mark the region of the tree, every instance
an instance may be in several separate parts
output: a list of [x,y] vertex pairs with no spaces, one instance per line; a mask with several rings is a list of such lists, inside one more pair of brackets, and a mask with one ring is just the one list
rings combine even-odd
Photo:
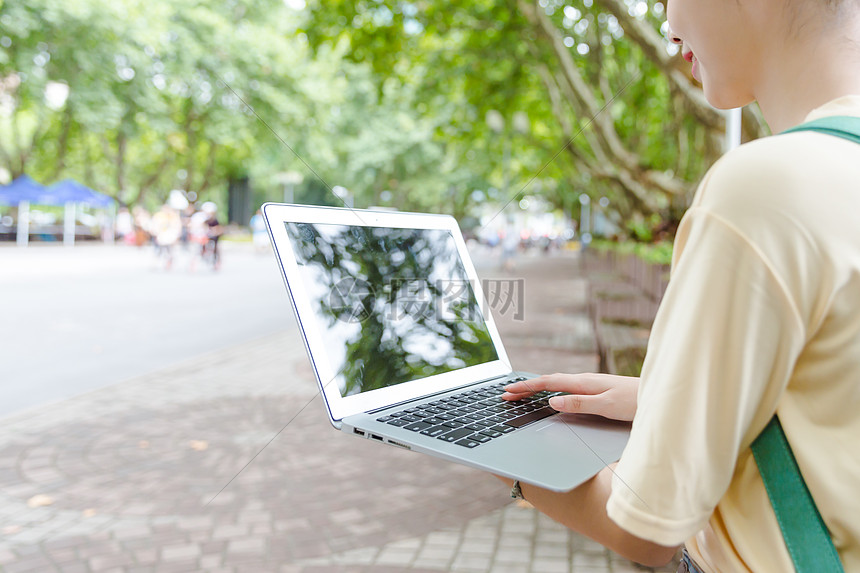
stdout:
[[[661,32],[663,4],[636,0],[494,1],[325,0],[298,12],[278,0],[238,0],[212,5],[190,0],[71,0],[59,4],[45,0],[23,0],[0,8],[0,165],[14,175],[26,172],[45,182],[71,176],[129,202],[159,203],[173,187],[223,201],[229,182],[250,177],[258,200],[281,197],[279,173],[298,170],[306,176],[298,195],[336,203],[331,188],[345,186],[356,206],[387,205],[410,210],[447,211],[463,219],[480,199],[494,201],[501,207],[527,194],[540,194],[556,207],[573,213],[580,193],[609,197],[620,221],[678,218],[702,172],[721,151],[723,117],[708,106]],[[762,123],[750,111],[745,125],[747,139],[762,133]],[[501,125],[488,125],[487,116],[502,117]],[[513,124],[526,113],[525,128]]]
[[[222,199],[230,181],[251,177],[260,200],[279,197],[278,173],[300,170],[329,194],[333,185],[348,186],[359,205],[388,204],[423,210],[441,209],[453,184],[457,190],[472,175],[459,171],[450,146],[436,138],[440,125],[433,117],[417,117],[415,88],[396,84],[380,90],[365,66],[345,61],[342,45],[309,53],[307,39],[295,31],[303,16],[278,1],[241,1],[212,5],[189,0],[116,0],[72,0],[59,4],[41,0],[21,0],[0,12],[5,32],[0,45],[0,165],[16,176],[26,171],[43,182],[71,176],[130,203],[157,204],[174,188]],[[46,97],[52,89],[64,97]]]
[[[451,122],[439,135],[447,143],[467,142],[487,148],[487,155],[501,156],[500,143],[482,119],[492,109],[509,118],[517,111],[527,111],[532,128],[529,137],[511,141],[512,196],[518,190],[529,191],[529,182],[536,178],[557,183],[541,185],[542,193],[557,206],[570,209],[578,193],[607,194],[623,219],[657,213],[676,218],[705,168],[720,154],[724,120],[722,114],[710,108],[675,54],[677,50],[661,33],[664,5],[659,2],[612,0],[531,1],[527,0],[434,2],[328,0],[312,4],[307,33],[314,46],[346,41],[351,59],[372,64],[380,83],[418,81],[427,116],[440,115],[439,106],[457,106],[447,114]],[[763,133],[763,124],[750,112],[746,124],[748,139]],[[484,171],[489,179],[500,180],[497,168]]]

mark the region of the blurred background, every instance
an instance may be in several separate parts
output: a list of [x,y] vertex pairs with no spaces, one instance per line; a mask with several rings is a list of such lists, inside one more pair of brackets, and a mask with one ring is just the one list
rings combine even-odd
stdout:
[[[575,231],[645,244],[669,240],[699,178],[723,147],[725,116],[707,105],[674,46],[666,40],[665,4],[646,0],[435,1],[177,0],[68,0],[4,0],[0,6],[0,185],[25,177],[55,193],[30,201],[22,218],[16,197],[0,198],[0,240],[19,240],[19,218],[31,224],[29,240],[60,240],[74,220],[78,238],[109,240],[130,232],[124,209],[135,214],[133,228],[152,234],[143,220],[173,196],[175,208],[193,211],[209,200],[219,207],[218,219],[234,234],[248,228],[255,210],[264,200],[452,213],[466,232],[492,243],[513,227],[521,239],[572,238]],[[74,215],[65,206],[72,201],[53,186],[70,180],[98,193],[98,200],[74,197]],[[766,130],[753,108],[744,120],[744,139],[754,138]]]
[[664,2],[640,0],[0,0],[0,569],[11,571],[353,571],[634,572],[642,569],[514,503],[489,475],[333,433],[315,400],[316,386],[258,210],[265,201],[447,213],[459,219],[481,277],[525,285],[520,308],[495,314],[516,368],[637,374],[666,276],[674,232],[705,169],[729,146],[768,132],[754,105],[732,115],[711,109],[667,33]]

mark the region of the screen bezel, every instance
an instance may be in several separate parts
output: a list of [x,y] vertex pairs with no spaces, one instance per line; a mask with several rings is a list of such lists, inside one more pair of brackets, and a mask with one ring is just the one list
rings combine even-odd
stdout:
[[[274,249],[312,366],[332,421],[337,422],[348,416],[377,409],[423,396],[459,387],[472,382],[510,374],[512,369],[483,293],[481,282],[468,254],[465,243],[456,220],[452,216],[431,214],[381,211],[271,203],[265,203],[262,209]],[[498,355],[498,360],[350,396],[341,396],[336,380],[337,374],[326,359],[328,354],[310,299],[299,276],[298,264],[285,223],[314,223],[414,229],[442,230],[450,232],[468,279],[471,283],[490,336]]]

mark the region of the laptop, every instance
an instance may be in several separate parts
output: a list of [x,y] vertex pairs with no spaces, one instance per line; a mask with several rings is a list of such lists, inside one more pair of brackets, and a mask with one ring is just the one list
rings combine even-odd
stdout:
[[502,388],[513,381],[534,378],[533,374],[515,371],[510,364],[456,219],[443,215],[267,203],[262,209],[276,255],[330,422],[335,428],[353,436],[431,455],[556,491],[569,491],[620,458],[629,434],[629,425],[589,415],[559,414],[547,406],[547,392],[514,403],[501,400]]

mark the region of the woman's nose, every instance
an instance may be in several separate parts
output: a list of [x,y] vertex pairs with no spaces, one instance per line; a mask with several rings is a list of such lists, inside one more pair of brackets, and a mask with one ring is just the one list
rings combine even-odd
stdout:
[[668,38],[672,43],[677,44],[679,45],[683,43],[683,40],[676,34],[670,29],[668,29]]

